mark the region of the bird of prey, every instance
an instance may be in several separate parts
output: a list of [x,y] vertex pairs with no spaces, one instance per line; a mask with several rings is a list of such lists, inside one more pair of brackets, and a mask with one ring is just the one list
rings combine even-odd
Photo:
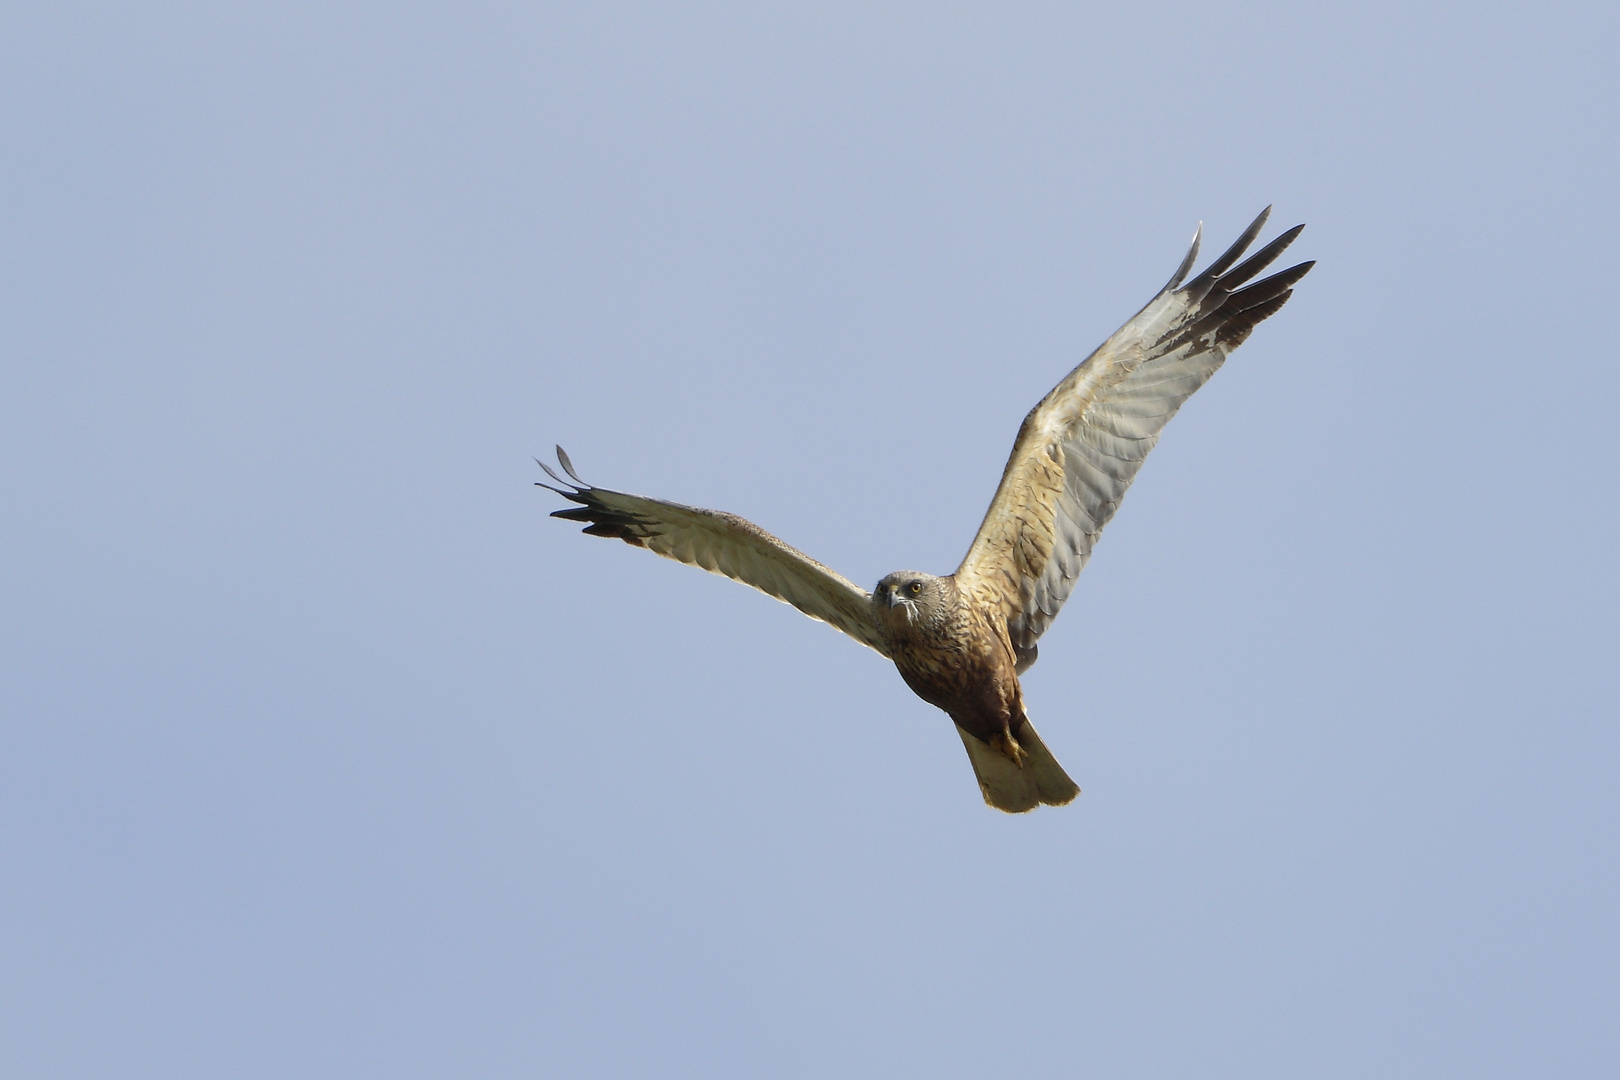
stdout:
[[1304,262],[1249,285],[1304,229],[1292,227],[1239,264],[1270,214],[1269,206],[1219,259],[1183,285],[1198,255],[1200,230],[1172,279],[1146,306],[1063,379],[1024,419],[992,502],[961,566],[945,577],[903,570],[882,577],[872,594],[741,517],[591,486],[580,479],[560,446],[557,460],[572,483],[540,463],[557,486],[539,484],[578,504],[551,516],[587,523],[585,534],[610,537],[742,582],[835,627],[894,662],[909,688],[953,718],[987,804],[1010,814],[1071,802],[1080,791],[1049,751],[1028,718],[1018,676],[1036,661],[1038,640],[1060,610],[1100,535],[1168,421],[1261,321],[1279,311],[1314,262]]

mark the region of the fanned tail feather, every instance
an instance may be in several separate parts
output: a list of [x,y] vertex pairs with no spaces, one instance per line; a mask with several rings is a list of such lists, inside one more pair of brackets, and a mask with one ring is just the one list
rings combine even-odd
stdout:
[[1023,763],[1017,763],[957,725],[986,804],[1009,813],[1023,813],[1042,805],[1066,805],[1081,791],[1048,750],[1030,722],[1026,721],[1016,737],[1025,754]]

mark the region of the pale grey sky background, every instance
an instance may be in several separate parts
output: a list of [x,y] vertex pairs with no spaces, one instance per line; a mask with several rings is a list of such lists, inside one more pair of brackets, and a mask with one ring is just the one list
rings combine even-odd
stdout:
[[[1616,721],[1616,299],[1619,8],[1594,4],[693,5],[83,4],[9,4],[0,15],[0,1073],[8,1077],[1608,1077],[1620,1070],[1620,741]],[[902,566],[948,572],[968,546],[1024,411],[1165,281],[1199,220],[1218,251],[1268,202],[1318,269],[1168,428],[1025,681],[1033,718],[1085,792],[1073,806],[1010,819],[982,806],[955,732],[877,656],[757,593],[552,522],[531,456],[561,441],[589,481],[742,513],[864,584]]]

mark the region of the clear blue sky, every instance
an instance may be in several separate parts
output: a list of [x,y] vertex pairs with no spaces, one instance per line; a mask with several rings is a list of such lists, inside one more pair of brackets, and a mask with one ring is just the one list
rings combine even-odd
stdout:
[[[1620,1068],[1620,734],[1617,730],[1615,254],[1620,238],[1615,5],[815,5],[813,14],[752,5],[10,4],[0,16],[0,1065],[7,1078],[88,1077],[1612,1077]],[[966,549],[1026,409],[1164,283],[1199,221],[1218,250],[1267,202],[1318,269],[1167,429],[1025,681],[1032,718],[1085,793],[1073,806],[1010,819],[982,806],[955,732],[875,655],[759,594],[552,521],[531,457],[561,441],[589,481],[744,514],[865,585],[900,567],[949,572]]]

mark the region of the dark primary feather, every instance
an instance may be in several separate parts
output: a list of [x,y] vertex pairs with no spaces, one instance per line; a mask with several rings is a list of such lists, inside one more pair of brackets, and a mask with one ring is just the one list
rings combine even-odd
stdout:
[[535,483],[582,505],[552,512],[551,517],[587,523],[584,533],[595,536],[621,539],[634,546],[645,547],[645,536],[638,533],[638,529],[647,529],[652,523],[628,513],[612,509],[600,497],[593,497],[594,490],[578,478],[564,450],[558,445],[556,451],[563,470],[580,486],[576,487],[561,479],[543,460],[533,459],[554,481],[565,486],[567,490],[540,482]]
[[1231,267],[1259,234],[1269,217],[1272,208],[1268,205],[1225,252],[1200,274],[1179,291],[1201,298],[1207,293],[1213,283]]
[[1202,223],[1197,228],[1188,251],[1181,264],[1160,292],[1167,292],[1179,286],[1196,261],[1201,245]]
[[1301,233],[1305,226],[1301,224],[1289,229],[1270,242],[1239,266],[1223,276],[1223,285],[1228,288],[1235,288],[1252,278],[1272,263]]
[[554,447],[557,454],[559,462],[567,474],[571,478],[578,484],[585,486],[583,481],[578,477],[566,452],[559,444]]
[[[1247,265],[1216,281],[1196,311],[1196,318],[1172,342],[1171,348],[1196,341],[1214,333],[1212,344],[1225,344],[1235,349],[1259,322],[1280,310],[1291,295],[1291,287],[1315,265],[1314,260],[1298,264],[1244,288],[1235,288],[1248,278],[1238,276]],[[1267,256],[1266,262],[1272,261],[1280,251],[1281,247]]]

